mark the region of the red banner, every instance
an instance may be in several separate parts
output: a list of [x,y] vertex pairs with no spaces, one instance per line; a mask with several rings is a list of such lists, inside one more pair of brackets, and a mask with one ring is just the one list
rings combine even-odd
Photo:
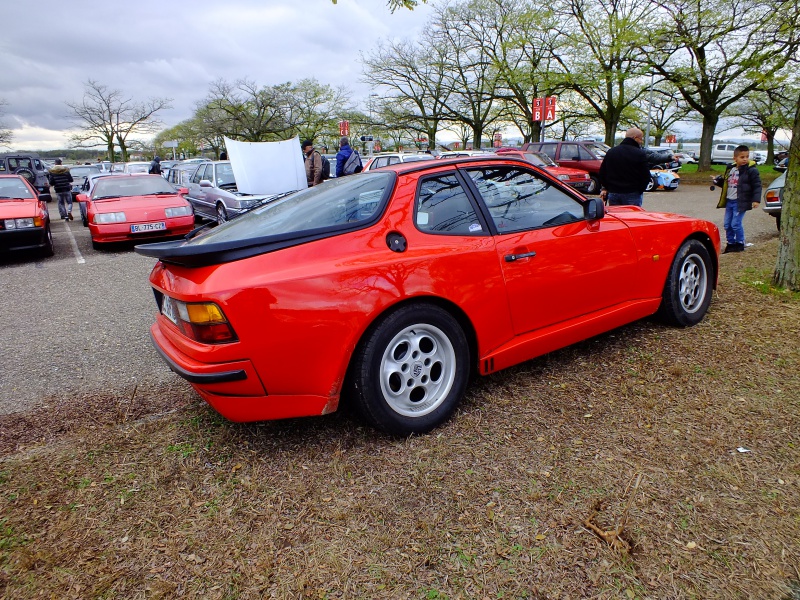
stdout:
[[557,107],[557,96],[550,96],[543,98],[537,98],[533,99],[532,116],[533,121],[548,121],[555,120]]
[[349,121],[345,120],[339,122],[339,127],[340,135],[343,136],[348,136],[349,134]]

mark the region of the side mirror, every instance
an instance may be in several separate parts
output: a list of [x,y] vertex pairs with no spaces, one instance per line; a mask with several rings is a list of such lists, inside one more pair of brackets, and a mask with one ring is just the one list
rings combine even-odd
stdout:
[[603,200],[599,198],[590,198],[584,205],[584,215],[586,219],[590,221],[602,219],[605,213]]
[[184,195],[188,194],[189,190],[185,187],[182,187],[178,189],[178,194],[180,195]]
[[207,180],[202,180],[199,182],[199,186],[202,187],[206,188],[207,187],[213,187],[213,185],[211,181]]

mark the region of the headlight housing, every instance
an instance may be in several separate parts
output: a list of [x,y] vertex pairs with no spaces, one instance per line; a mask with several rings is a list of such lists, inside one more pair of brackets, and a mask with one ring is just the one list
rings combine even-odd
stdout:
[[41,219],[32,217],[27,218],[7,219],[2,221],[3,227],[7,230],[31,228],[41,226]]
[[570,179],[569,175],[561,174],[557,176],[558,179],[562,181],[567,181]]
[[165,209],[165,213],[168,218],[184,216],[189,216],[193,214],[191,206],[182,206],[180,207],[170,207]]
[[106,224],[111,223],[126,222],[126,216],[124,212],[115,212],[113,213],[96,213],[93,218],[93,222],[96,224]]

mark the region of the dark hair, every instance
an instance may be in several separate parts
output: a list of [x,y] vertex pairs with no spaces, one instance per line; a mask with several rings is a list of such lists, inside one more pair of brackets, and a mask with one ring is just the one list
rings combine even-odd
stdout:
[[738,145],[734,150],[734,156],[735,156],[744,152],[749,152],[749,150],[748,146],[744,145]]
[[305,139],[301,144],[301,149],[304,149],[310,146],[313,146],[313,142],[309,139]]

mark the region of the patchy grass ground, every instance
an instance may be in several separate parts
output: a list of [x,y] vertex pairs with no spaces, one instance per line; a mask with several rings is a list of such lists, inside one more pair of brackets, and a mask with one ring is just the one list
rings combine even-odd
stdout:
[[[0,419],[0,598],[52,598],[532,598],[755,598],[781,600],[800,599],[800,297],[773,291],[767,284],[778,244],[773,240],[742,253],[722,256],[721,284],[708,317],[697,328],[678,330],[643,321],[474,383],[461,410],[449,424],[429,435],[402,440],[385,438],[344,416],[249,425],[226,423],[189,392],[146,405],[132,398],[103,398]],[[621,529],[612,546],[594,533]]]
[[[710,177],[725,173],[726,165],[711,165],[712,172],[698,172],[698,164],[687,164],[682,166],[678,172],[680,176],[682,183],[691,184],[710,184]],[[761,177],[764,188],[782,174],[774,170],[773,165],[765,165],[758,165],[758,169]]]

